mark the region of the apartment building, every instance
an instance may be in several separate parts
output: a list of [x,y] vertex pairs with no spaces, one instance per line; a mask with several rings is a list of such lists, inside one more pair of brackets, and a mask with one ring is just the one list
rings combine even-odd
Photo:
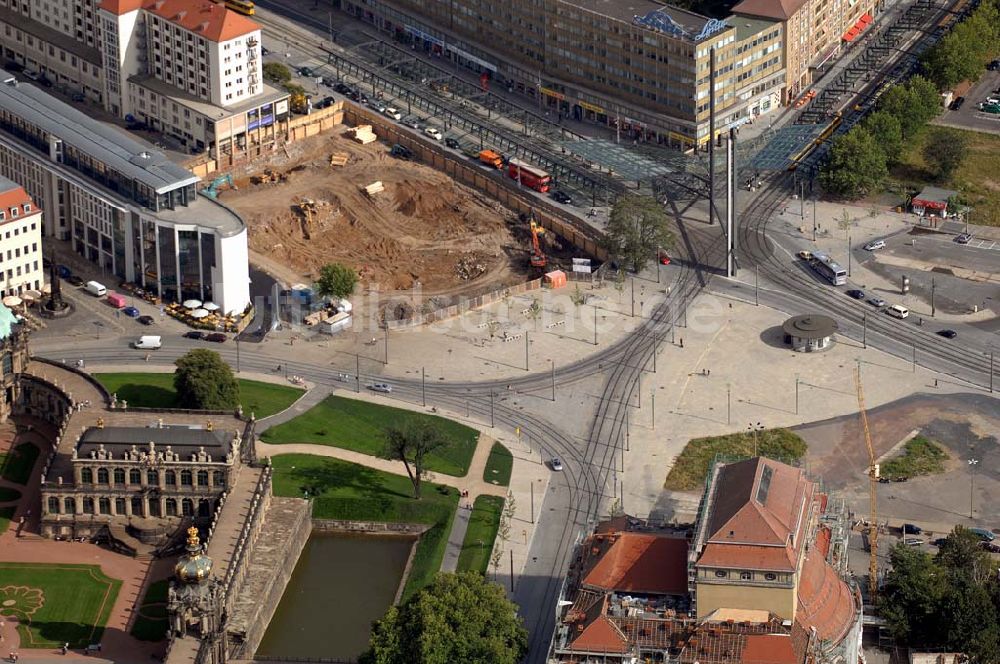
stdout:
[[782,55],[784,32],[780,21],[762,19],[717,20],[648,0],[623,3],[610,0],[514,0],[502,4],[489,0],[342,0],[343,10],[394,35],[401,41],[482,73],[490,85],[502,85],[537,99],[539,109],[559,116],[617,126],[630,138],[657,142],[685,149],[702,145],[709,139],[709,68],[714,50],[717,132],[774,109],[784,83]]
[[195,193],[198,177],[116,127],[97,121],[35,86],[19,83],[15,77],[0,69],[0,175],[20,183],[42,210],[44,234],[71,241],[74,251],[103,270],[154,293],[167,302],[192,298],[217,302],[225,313],[241,312],[250,304],[246,223],[225,205]]
[[42,256],[42,213],[23,187],[11,180],[0,176],[0,296],[17,295],[26,290],[40,291],[44,282],[44,274]]
[[780,22],[785,35],[783,54],[787,82],[783,97],[785,103],[800,96],[812,82],[818,69],[837,55],[873,22],[878,4],[876,0],[744,0],[733,7],[734,20],[749,19]]

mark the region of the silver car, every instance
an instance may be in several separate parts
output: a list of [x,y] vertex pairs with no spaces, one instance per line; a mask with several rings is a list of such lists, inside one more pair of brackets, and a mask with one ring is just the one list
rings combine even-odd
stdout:
[[549,463],[551,470],[559,472],[565,470],[562,461],[557,457],[553,457]]
[[392,393],[392,386],[387,383],[375,383],[371,385],[370,384],[369,389],[373,391],[385,393]]

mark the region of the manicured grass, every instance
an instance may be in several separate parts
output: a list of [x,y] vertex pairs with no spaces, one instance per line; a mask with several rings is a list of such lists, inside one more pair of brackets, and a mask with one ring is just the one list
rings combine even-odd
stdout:
[[[755,435],[744,432],[727,435],[692,439],[681,452],[668,475],[664,485],[665,489],[686,491],[702,488],[711,465],[717,455],[740,458],[753,456],[755,452]],[[777,428],[756,433],[756,453],[760,456],[790,462],[800,460],[807,450],[806,442],[796,434],[787,429]]]
[[510,451],[499,442],[495,442],[492,447],[484,470],[483,479],[485,482],[492,483],[504,486],[509,486],[513,463],[513,457]]
[[0,508],[0,535],[4,534],[8,528],[15,512],[15,507],[13,506]]
[[138,611],[138,615],[130,631],[135,638],[145,641],[160,641],[165,638],[168,626],[166,604],[169,581],[165,580],[153,582],[149,587]]
[[31,472],[39,455],[40,451],[33,443],[22,443],[6,454],[0,454],[0,475],[4,479],[22,485],[27,484],[30,478]]
[[[127,401],[130,406],[154,408],[173,408],[178,406],[173,384],[174,375],[166,373],[100,373],[93,376],[111,393],[117,394],[118,399]],[[252,411],[258,419],[269,416],[286,409],[302,395],[303,390],[290,386],[250,380],[238,379],[242,408],[248,416]]]
[[428,482],[423,483],[421,500],[412,498],[412,486],[408,478],[331,458],[297,454],[272,456],[274,496],[313,497],[313,517],[321,519],[350,519],[366,521],[432,524],[432,528],[421,536],[405,586],[404,599],[429,583],[440,568],[459,497],[456,489]]
[[0,594],[0,604],[13,599],[14,605],[4,607],[4,614],[16,616],[19,620],[18,630],[22,648],[54,648],[68,642],[71,648],[83,648],[100,640],[122,582],[105,576],[97,565],[22,563],[1,562],[0,576],[5,582]]
[[891,169],[891,179],[917,190],[928,184],[957,190],[962,194],[968,204],[974,208],[971,219],[974,224],[1000,226],[1000,136],[991,134],[968,131],[963,131],[967,138],[967,155],[953,175],[947,182],[935,182],[921,154],[927,138],[937,127],[932,125],[918,136],[908,140],[900,163]]
[[425,465],[427,470],[455,476],[464,476],[467,472],[476,448],[478,432],[468,426],[440,417],[337,396],[329,396],[323,401],[298,417],[263,432],[261,438],[266,442],[275,444],[292,443],[306,443],[335,446],[375,456],[382,450],[384,429],[388,426],[401,426],[410,421],[429,421],[443,436],[448,444],[427,455]]
[[6,502],[18,500],[21,496],[21,492],[11,488],[7,487],[0,487],[0,502]]
[[906,443],[900,455],[886,461],[880,465],[880,475],[891,478],[902,477],[907,478],[922,475],[927,475],[941,473],[945,470],[944,463],[950,456],[936,443],[925,437],[918,435]]
[[476,497],[457,566],[457,571],[475,571],[485,574],[488,568],[491,554],[497,534],[504,502],[503,497],[484,495]]

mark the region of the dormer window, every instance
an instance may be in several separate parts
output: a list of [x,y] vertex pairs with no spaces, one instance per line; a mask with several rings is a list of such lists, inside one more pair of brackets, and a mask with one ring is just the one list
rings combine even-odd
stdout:
[[718,578],[727,578],[728,574],[726,570],[716,570],[714,575]]
[[27,203],[23,205],[23,208],[25,213],[29,213],[31,210],[31,205]]
[[774,573],[765,573],[764,576],[765,580],[770,581],[776,581],[778,576]]
[[10,208],[11,217],[15,219],[18,215],[18,209],[16,206]]

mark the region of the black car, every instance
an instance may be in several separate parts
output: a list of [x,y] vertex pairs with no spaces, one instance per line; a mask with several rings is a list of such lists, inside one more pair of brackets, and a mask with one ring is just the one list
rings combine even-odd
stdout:
[[205,338],[207,341],[220,343],[227,341],[228,337],[225,333],[215,332],[207,335]]
[[143,315],[137,319],[139,323],[146,326],[150,326],[155,323],[155,319],[151,316],[147,315]]
[[83,279],[75,275],[72,275],[65,280],[70,284],[75,287],[80,287],[84,285]]
[[904,535],[908,534],[919,535],[923,533],[922,528],[914,524],[908,523],[904,523],[902,527],[902,531]]
[[965,102],[965,98],[961,96],[954,99],[949,106],[949,110],[955,111],[959,110]]
[[205,337],[205,333],[201,331],[196,330],[192,330],[187,332],[183,335],[185,338],[199,340],[203,339]]
[[846,294],[850,297],[857,300],[861,300],[865,298],[865,294],[862,290],[856,289],[846,290]]
[[995,71],[1000,69],[1000,59],[996,59],[987,64],[987,70],[991,71]]
[[938,330],[937,333],[938,335],[949,339],[953,339],[957,337],[957,332],[953,330],[949,329]]
[[351,91],[351,87],[342,82],[338,82],[334,87],[334,89],[337,93],[348,95]]
[[448,136],[445,140],[446,146],[453,149],[461,149],[461,143],[457,140]]
[[572,198],[564,192],[556,190],[551,193],[551,197],[558,202],[562,204],[572,204]]
[[322,109],[327,108],[335,103],[335,98],[331,96],[327,96],[320,101],[315,104],[313,108]]

